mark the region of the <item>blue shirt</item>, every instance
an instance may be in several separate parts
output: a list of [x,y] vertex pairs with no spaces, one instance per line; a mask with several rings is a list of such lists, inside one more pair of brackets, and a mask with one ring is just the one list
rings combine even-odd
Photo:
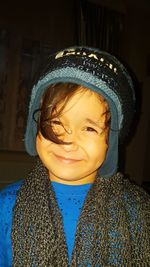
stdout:
[[[86,195],[92,184],[78,185],[70,186],[72,185],[64,185],[56,182],[52,182],[53,187],[56,195],[57,202],[62,214],[63,223],[64,225],[64,229],[68,251],[69,261],[71,257],[74,244],[75,235],[77,223]],[[16,200],[17,194],[23,182],[22,180],[10,185],[3,189],[0,193],[0,267],[12,267],[12,245],[11,240],[12,218],[12,211]]]

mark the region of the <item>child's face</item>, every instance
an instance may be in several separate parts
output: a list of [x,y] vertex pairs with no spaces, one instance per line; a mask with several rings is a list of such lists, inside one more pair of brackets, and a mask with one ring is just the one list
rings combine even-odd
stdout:
[[108,129],[104,130],[106,117],[105,113],[106,111],[106,103],[101,101],[96,94],[90,91],[78,91],[69,101],[65,107],[60,117],[53,122],[54,131],[59,134],[61,134],[61,139],[66,142],[71,142],[71,144],[58,144],[46,139],[39,133],[36,140],[36,146],[39,156],[49,172],[49,176],[52,181],[54,181],[66,184],[81,184],[93,182],[96,176],[97,171],[102,164],[105,158],[108,146],[107,143]]

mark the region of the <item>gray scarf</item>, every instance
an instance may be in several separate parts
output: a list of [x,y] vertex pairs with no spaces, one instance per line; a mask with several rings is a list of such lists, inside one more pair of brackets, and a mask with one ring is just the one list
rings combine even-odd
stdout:
[[148,194],[144,190],[130,182],[119,173],[107,180],[99,176],[89,191],[82,209],[80,217],[77,226],[75,240],[71,263],[69,264],[67,248],[63,226],[61,213],[58,206],[53,189],[49,180],[47,171],[39,159],[33,170],[27,178],[19,191],[13,213],[12,237],[13,259],[13,266],[18,267],[65,267],[69,266],[74,267],[86,267],[90,266],[95,267],[122,266],[126,267],[135,266],[146,267],[150,266],[150,199]]

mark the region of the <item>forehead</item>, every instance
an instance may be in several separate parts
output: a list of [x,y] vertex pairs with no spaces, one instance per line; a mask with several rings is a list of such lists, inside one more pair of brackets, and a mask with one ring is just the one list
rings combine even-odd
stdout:
[[[85,116],[90,118],[94,116],[97,121],[108,109],[108,105],[104,98],[96,93],[88,89],[86,90],[77,90],[67,102],[65,105],[61,114],[61,116],[68,116],[66,115],[71,114],[75,117],[79,117],[81,118]],[[61,109],[61,105],[57,107],[59,108],[60,107]]]

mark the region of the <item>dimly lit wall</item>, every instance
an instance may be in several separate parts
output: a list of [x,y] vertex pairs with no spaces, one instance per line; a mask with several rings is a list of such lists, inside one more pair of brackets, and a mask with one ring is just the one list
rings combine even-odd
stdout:
[[[16,63],[14,55],[18,53],[16,44],[22,39],[28,39],[40,41],[48,44],[51,52],[55,51],[55,50],[70,46],[75,44],[75,37],[76,33],[74,15],[74,1],[66,0],[58,1],[60,0],[50,1],[47,4],[45,3],[30,1],[30,5],[28,2],[16,1],[11,2],[7,0],[1,3],[0,14],[0,27],[4,27],[10,31],[13,49],[13,53],[11,61],[11,75],[15,78],[15,67]],[[24,178],[32,166],[35,159],[23,152],[7,151],[0,151],[0,187],[12,182],[13,181]],[[9,111],[14,103],[14,96],[15,92],[12,91],[12,95],[8,95],[9,99],[7,108],[7,112],[11,117],[11,113]],[[7,137],[9,142],[11,142],[10,138],[11,124],[10,126],[10,130]]]
[[[128,173],[136,180],[140,183],[143,181],[150,181],[150,147],[149,142],[150,122],[150,107],[149,103],[150,95],[150,69],[148,72],[148,68],[150,57],[150,35],[149,31],[150,27],[150,2],[148,6],[148,1],[141,1],[141,5],[131,5],[130,1],[126,7],[125,30],[122,46],[122,55],[134,72],[140,84],[139,92],[138,93],[141,99],[141,106],[140,117],[139,121],[134,137],[131,141],[127,148],[126,155],[126,159],[125,168]],[[147,3],[144,6],[144,2]]]
[[59,0],[43,2],[43,5],[41,2],[35,1],[26,2],[16,1],[11,1],[5,0],[7,1],[2,1],[0,11],[0,21],[1,25],[9,28],[17,35],[21,36],[25,38],[30,38],[34,40],[40,40],[44,42],[49,42],[51,46],[52,50],[58,49],[61,47],[68,46],[74,44],[75,36],[74,13],[74,1],[64,0],[61,1]]
[[[104,4],[119,10],[124,13],[125,17],[125,30],[124,28],[121,49],[121,53],[123,58],[134,71],[141,85],[142,107],[140,120],[133,139],[128,145],[126,151],[125,172],[131,176],[135,180],[140,183],[145,180],[150,180],[150,157],[149,159],[150,147],[149,143],[150,123],[149,101],[150,97],[150,74],[147,70],[148,58],[150,61],[150,36],[149,32],[150,26],[150,6],[144,5],[146,1],[141,1],[143,7],[136,5],[138,4],[133,5],[134,1],[112,1],[94,0],[98,3]],[[0,26],[2,26],[10,28],[14,34],[14,38],[21,36],[24,38],[30,38],[44,41],[49,43],[52,51],[75,44],[76,42],[76,30],[75,19],[74,0],[55,0],[46,5],[37,2],[36,5],[31,1],[30,5],[24,4],[20,1],[19,5],[12,1],[10,4],[8,9],[8,1],[1,3],[0,16]],[[0,178],[1,184],[5,184],[17,179],[24,177],[32,165],[34,159],[32,159],[24,153],[18,153],[8,152],[0,152]]]

